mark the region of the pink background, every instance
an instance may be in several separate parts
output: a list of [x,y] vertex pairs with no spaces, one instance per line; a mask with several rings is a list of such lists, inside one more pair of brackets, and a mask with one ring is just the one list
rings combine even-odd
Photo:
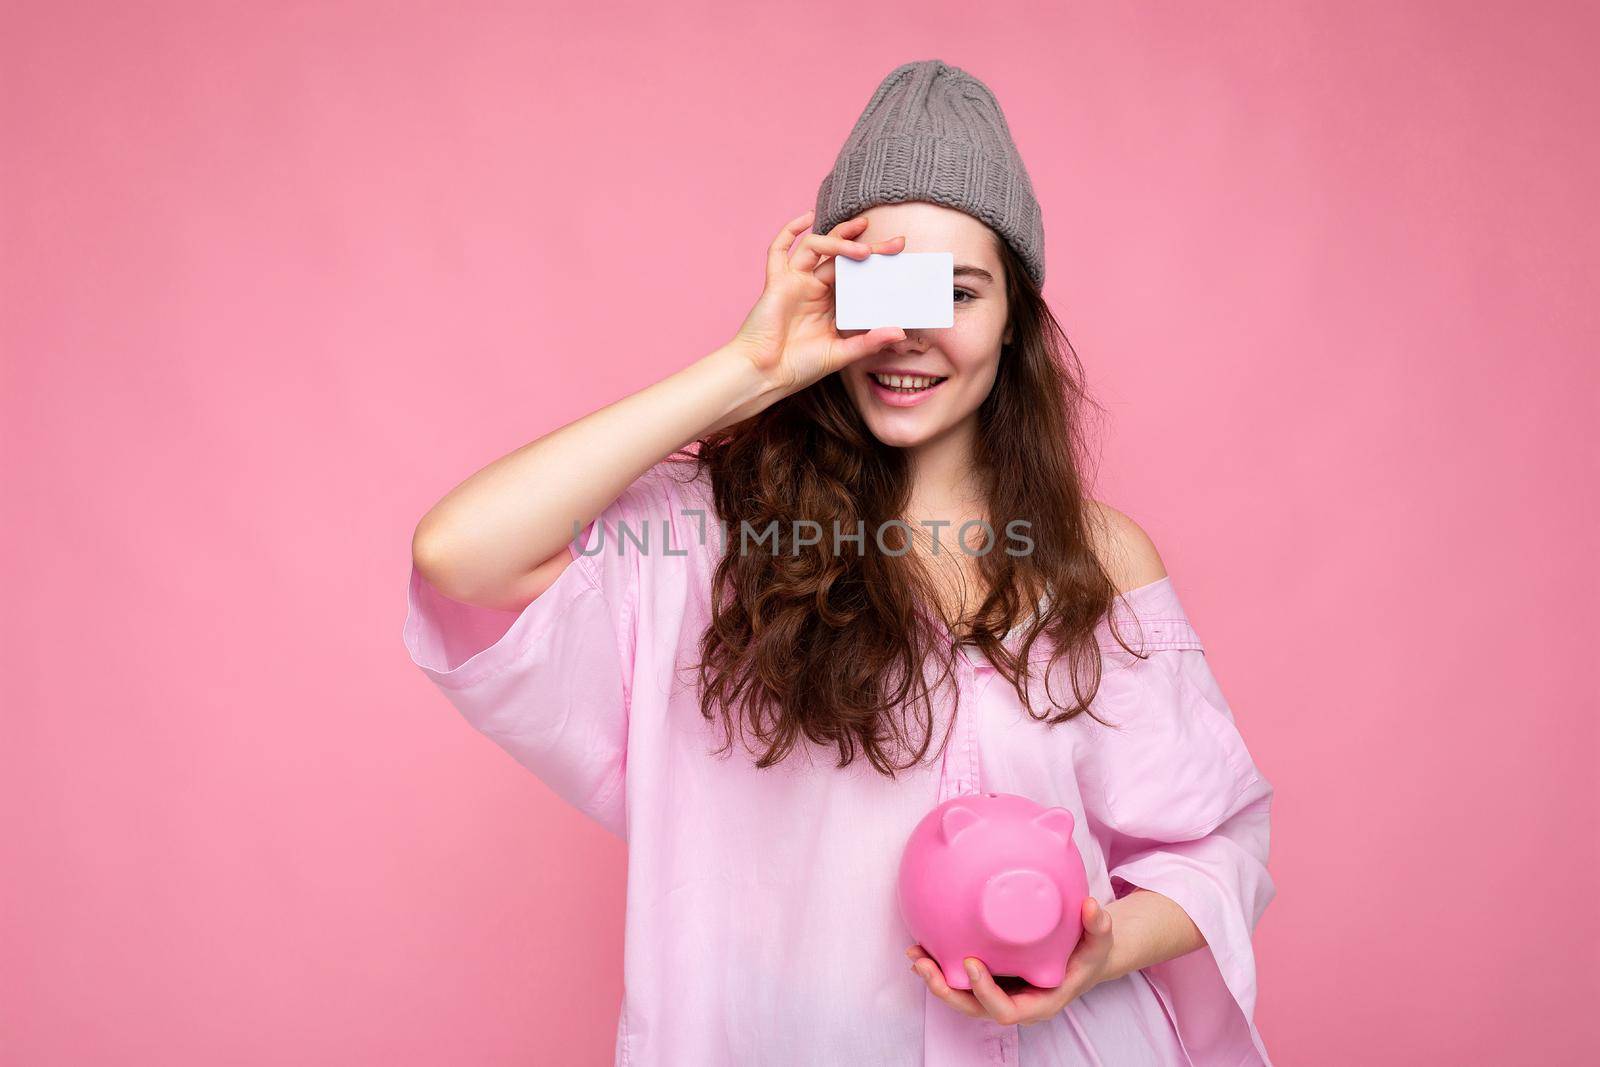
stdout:
[[625,850],[464,724],[405,657],[400,638],[411,527],[446,489],[505,451],[688,363],[728,338],[759,291],[765,243],[805,208],[872,88],[898,62],[936,56],[974,72],[998,92],[1045,206],[1050,296],[1109,410],[1099,495],[1139,519],[1162,550],[1258,760],[1278,787],[1272,867],[1281,893],[1260,927],[1261,1027],[1280,1064],[1558,1063],[1598,1042],[1596,449],[1582,422],[1597,417],[1594,18],[1579,4],[1385,3],[872,6],[526,9],[486,4],[7,4],[0,41],[3,185],[4,718],[0,1056],[7,1064],[299,1064],[609,1062],[620,983]]

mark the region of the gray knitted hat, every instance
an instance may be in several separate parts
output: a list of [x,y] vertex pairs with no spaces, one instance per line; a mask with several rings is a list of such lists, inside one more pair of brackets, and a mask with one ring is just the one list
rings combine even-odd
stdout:
[[874,205],[910,201],[927,201],[958,209],[982,221],[1012,245],[1038,286],[1043,286],[1045,261],[1041,210],[999,104],[987,86],[968,73],[934,58],[900,65],[883,79],[855,124],[832,169],[819,188],[812,230],[821,234]]

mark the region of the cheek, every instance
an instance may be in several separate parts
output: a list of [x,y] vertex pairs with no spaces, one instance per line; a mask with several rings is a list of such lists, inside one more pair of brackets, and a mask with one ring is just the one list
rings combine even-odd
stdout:
[[969,332],[974,336],[952,338],[952,350],[947,350],[947,355],[958,374],[959,387],[950,398],[963,414],[977,408],[989,395],[997,375],[1001,356],[999,335],[986,328]]
[[998,365],[1005,323],[1002,315],[987,313],[988,309],[974,309],[965,315],[958,313],[954,325],[943,340],[942,350],[961,374],[975,376],[991,376]]
[[963,373],[961,390],[951,396],[963,414],[976,410],[988,397],[994,386],[999,362],[990,360],[968,369]]
[[961,378],[970,381],[991,381],[997,371],[1001,356],[999,341],[989,335],[988,331],[983,331],[981,336],[951,337],[952,345],[945,350],[945,354]]

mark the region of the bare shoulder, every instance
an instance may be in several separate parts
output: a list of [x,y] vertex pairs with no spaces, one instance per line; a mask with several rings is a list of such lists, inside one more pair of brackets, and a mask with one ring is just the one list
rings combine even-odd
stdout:
[[1151,538],[1132,518],[1107,504],[1090,500],[1087,509],[1092,546],[1102,566],[1121,592],[1147,585],[1167,576],[1166,568]]

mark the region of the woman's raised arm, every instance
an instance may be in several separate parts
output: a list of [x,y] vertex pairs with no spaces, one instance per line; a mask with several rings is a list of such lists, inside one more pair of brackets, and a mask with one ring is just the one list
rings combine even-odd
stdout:
[[412,537],[414,564],[432,586],[450,598],[485,607],[516,611],[549,587],[571,559],[566,545],[646,470],[682,446],[769,394],[754,365],[733,348],[723,347],[655,383],[545,435],[492,462],[455,487],[423,516]]
[[790,249],[813,215],[809,212],[787,223],[768,248],[765,290],[732,341],[661,380],[543,436],[490,463],[450,491],[422,517],[412,537],[413,562],[429,583],[452,600],[505,610],[519,610],[551,586],[571,560],[566,545],[646,470],[696,438],[754,415],[777,400],[904,336],[900,328],[882,328],[845,339],[834,329],[832,311],[833,255],[893,254],[903,247],[903,236],[869,246],[849,239],[865,227],[864,217],[843,222],[828,235],[806,234],[791,258]]

